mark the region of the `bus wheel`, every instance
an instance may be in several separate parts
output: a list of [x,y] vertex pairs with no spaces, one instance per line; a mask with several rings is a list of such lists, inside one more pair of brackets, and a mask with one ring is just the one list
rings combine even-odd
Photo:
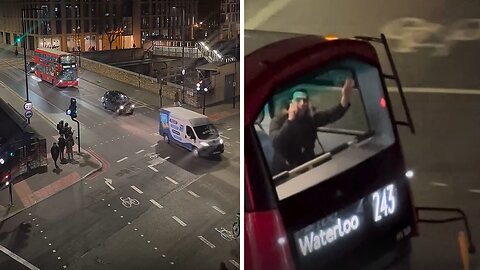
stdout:
[[165,135],[163,137],[165,142],[170,143],[170,142],[169,138],[167,134],[163,134]]
[[194,156],[196,157],[200,157],[199,156],[198,148],[194,147],[192,151]]

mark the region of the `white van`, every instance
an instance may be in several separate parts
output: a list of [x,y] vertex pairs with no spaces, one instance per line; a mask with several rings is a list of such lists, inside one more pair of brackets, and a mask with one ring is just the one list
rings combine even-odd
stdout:
[[220,138],[217,130],[209,120],[207,116],[198,113],[181,107],[169,107],[160,109],[160,120],[159,133],[167,143],[173,142],[192,152],[196,156],[218,155],[224,152],[224,147],[223,140]]

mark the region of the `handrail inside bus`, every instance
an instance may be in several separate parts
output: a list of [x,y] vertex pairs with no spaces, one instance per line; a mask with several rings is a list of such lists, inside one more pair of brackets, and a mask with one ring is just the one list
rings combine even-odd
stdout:
[[[353,140],[349,141],[338,146],[327,152],[288,171],[284,171],[275,175],[272,178],[276,186],[282,183],[286,180],[295,175],[299,175],[324,163],[332,159],[333,156],[342,151],[349,148],[351,146],[359,147],[367,143],[372,139],[373,139],[374,131],[363,131],[347,130],[337,129],[343,131],[342,135],[343,134],[353,135],[358,134]],[[330,128],[329,131],[333,133],[335,129]]]

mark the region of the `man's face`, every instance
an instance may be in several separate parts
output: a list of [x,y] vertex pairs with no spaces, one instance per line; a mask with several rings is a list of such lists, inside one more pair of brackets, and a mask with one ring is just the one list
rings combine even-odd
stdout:
[[298,109],[298,113],[302,116],[307,112],[309,105],[308,96],[303,92],[295,92],[293,96],[293,98],[292,102],[296,105]]

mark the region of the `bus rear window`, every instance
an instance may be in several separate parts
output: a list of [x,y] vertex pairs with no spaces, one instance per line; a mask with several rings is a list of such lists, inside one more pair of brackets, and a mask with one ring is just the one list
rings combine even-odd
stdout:
[[268,167],[279,198],[283,199],[323,182],[371,157],[394,142],[394,136],[389,115],[384,103],[383,90],[378,70],[374,66],[352,59],[348,59],[337,62],[299,78],[292,83],[278,89],[264,106],[255,123],[255,129]]

